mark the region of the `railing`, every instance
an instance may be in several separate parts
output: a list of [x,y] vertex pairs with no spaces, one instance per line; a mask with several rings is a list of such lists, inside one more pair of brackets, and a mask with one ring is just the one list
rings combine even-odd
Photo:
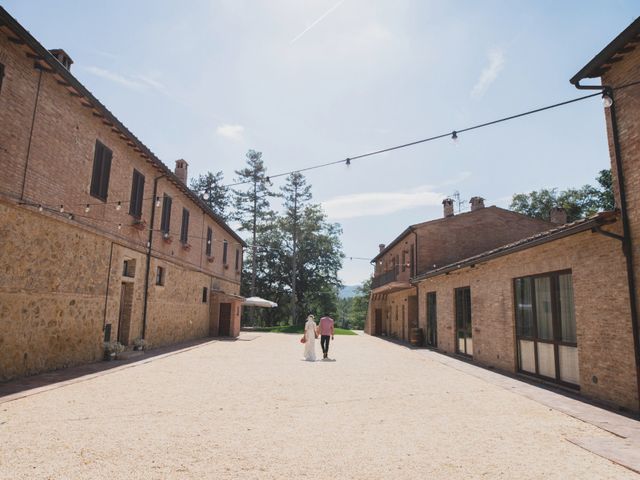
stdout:
[[396,280],[397,278],[397,273],[395,269],[393,269],[381,275],[374,277],[372,281],[372,289],[374,289]]

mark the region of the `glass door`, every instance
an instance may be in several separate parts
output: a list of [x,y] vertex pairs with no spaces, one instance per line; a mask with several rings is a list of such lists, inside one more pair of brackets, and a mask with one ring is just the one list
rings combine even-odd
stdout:
[[457,353],[472,356],[473,352],[471,313],[470,287],[463,287],[455,289],[456,339],[457,339],[456,348]]
[[514,279],[516,321],[516,332],[519,370],[561,383],[565,383],[574,386],[579,385],[578,353],[571,272],[556,272],[535,276]]
[[428,292],[426,300],[427,300],[427,321],[426,344],[432,347],[437,347],[437,319],[436,296],[436,292]]

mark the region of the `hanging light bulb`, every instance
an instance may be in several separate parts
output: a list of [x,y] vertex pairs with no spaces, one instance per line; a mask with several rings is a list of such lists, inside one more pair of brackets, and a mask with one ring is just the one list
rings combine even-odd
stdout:
[[42,205],[38,205],[38,211],[41,212],[43,211],[43,207]]
[[90,209],[90,205],[88,204],[86,204],[85,210],[84,208],[85,213],[89,213]]
[[118,201],[117,203],[116,210],[119,210],[117,211],[121,210],[121,201]]
[[156,207],[160,207],[160,197],[158,196],[157,195],[155,205]]
[[69,213],[68,215],[68,219],[71,220],[73,220],[74,217],[72,213]]
[[351,162],[351,159],[350,158],[346,158],[345,162],[347,166],[350,166]]
[[605,91],[602,95],[603,103],[603,104],[605,108],[609,108],[612,106],[613,102],[613,100],[609,94],[609,93]]
[[203,195],[203,199],[206,200],[208,200],[210,197],[209,193],[205,192]]
[[458,136],[456,131],[453,131],[451,137],[454,143],[457,144],[458,142]]
[[118,224],[118,230],[121,230],[122,226],[122,224]]
[[64,213],[64,206],[62,205],[60,205],[60,210],[59,208],[60,213]]

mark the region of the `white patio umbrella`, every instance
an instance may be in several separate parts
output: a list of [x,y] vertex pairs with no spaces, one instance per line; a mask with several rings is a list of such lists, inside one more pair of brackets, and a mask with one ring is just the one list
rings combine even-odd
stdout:
[[249,297],[244,300],[242,304],[244,306],[251,306],[267,308],[274,308],[279,305],[275,302],[270,301],[259,297]]

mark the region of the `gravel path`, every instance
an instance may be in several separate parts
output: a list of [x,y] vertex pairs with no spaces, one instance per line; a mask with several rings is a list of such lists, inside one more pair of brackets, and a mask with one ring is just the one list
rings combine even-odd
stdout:
[[246,341],[211,342],[190,350],[0,405],[0,479],[170,479],[265,479],[278,478],[341,479],[494,478],[517,479],[640,479],[635,473],[567,442],[566,437],[614,437],[609,433],[397,345],[367,336],[339,336],[331,346],[332,361],[303,362],[298,335],[259,333],[243,336]]

